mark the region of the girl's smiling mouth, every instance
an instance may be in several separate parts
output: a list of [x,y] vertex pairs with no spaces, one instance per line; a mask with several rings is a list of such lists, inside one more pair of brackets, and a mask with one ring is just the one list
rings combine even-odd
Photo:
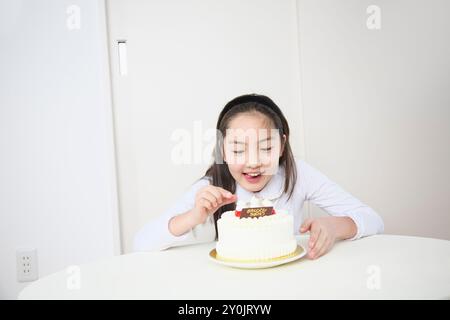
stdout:
[[252,183],[258,183],[261,179],[262,175],[261,172],[249,172],[247,173],[243,173],[244,177],[245,178],[247,182]]

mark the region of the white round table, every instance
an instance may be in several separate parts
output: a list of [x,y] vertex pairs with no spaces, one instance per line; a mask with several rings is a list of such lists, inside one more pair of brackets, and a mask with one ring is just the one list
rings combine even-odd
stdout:
[[[67,270],[63,270],[32,283],[20,292],[19,299],[348,299],[450,299],[450,241],[426,238],[386,235],[378,235],[354,241],[345,241],[337,243],[331,252],[316,260],[310,260],[306,257],[288,264],[268,269],[246,270],[219,265],[209,260],[209,251],[214,248],[215,243],[173,248],[159,252],[136,253],[113,257]],[[300,236],[297,241],[306,247],[308,236]]]

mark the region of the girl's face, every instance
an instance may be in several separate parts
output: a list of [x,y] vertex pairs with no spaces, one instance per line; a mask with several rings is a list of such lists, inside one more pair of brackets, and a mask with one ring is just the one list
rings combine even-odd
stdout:
[[279,130],[275,129],[271,120],[266,116],[260,112],[252,111],[254,112],[242,113],[234,117],[230,122],[224,140],[224,159],[228,166],[230,172],[234,179],[245,189],[252,192],[257,192],[263,189],[265,185],[269,182],[272,176],[277,172],[280,158],[282,154],[286,137],[284,134],[282,143],[280,140]]

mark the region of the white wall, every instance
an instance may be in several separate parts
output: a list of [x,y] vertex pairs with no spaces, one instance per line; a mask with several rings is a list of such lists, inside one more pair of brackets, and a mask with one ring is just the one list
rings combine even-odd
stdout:
[[[299,0],[298,13],[302,84],[301,88],[305,127],[306,155],[309,161],[354,194],[375,208],[383,217],[387,233],[414,235],[450,239],[450,18],[450,2],[446,0],[375,0],[347,0],[343,1],[325,0]],[[365,10],[371,5],[377,5],[381,11],[381,29],[369,30],[365,24],[369,16]],[[312,214],[317,214],[320,210],[314,209]]]
[[[117,230],[117,217],[111,113],[104,13],[104,4],[100,1],[37,1],[1,0],[0,5],[0,225],[0,299],[14,299],[25,284],[16,283],[15,249],[19,247],[33,247],[38,249],[39,271],[41,277],[71,265],[84,263],[120,252]],[[78,5],[81,10],[81,29],[69,30],[66,25],[67,16],[66,9],[71,5]]]

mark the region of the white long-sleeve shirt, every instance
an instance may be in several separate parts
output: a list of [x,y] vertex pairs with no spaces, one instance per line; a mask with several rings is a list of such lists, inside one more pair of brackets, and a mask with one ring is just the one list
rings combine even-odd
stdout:
[[[275,209],[286,209],[294,218],[294,232],[298,235],[301,224],[305,218],[302,210],[304,202],[308,201],[323,209],[329,214],[335,216],[348,216],[354,221],[357,227],[357,233],[351,240],[383,232],[384,226],[382,219],[373,209],[366,205],[344,190],[326,176],[302,160],[296,160],[297,178],[292,196],[288,201],[288,194],[283,192],[285,175],[284,168],[280,165],[278,171],[261,191],[254,193],[246,190],[236,183],[236,193],[238,200],[248,201],[254,194],[260,198],[279,198],[274,205]],[[207,178],[202,178],[190,187],[184,195],[171,207],[156,219],[146,224],[136,235],[134,241],[134,251],[145,251],[160,250],[175,246],[215,241],[215,228],[212,216],[203,224],[197,226],[188,232],[180,236],[174,236],[168,229],[169,220],[173,217],[192,209],[194,205],[196,193],[203,187],[210,183]]]

